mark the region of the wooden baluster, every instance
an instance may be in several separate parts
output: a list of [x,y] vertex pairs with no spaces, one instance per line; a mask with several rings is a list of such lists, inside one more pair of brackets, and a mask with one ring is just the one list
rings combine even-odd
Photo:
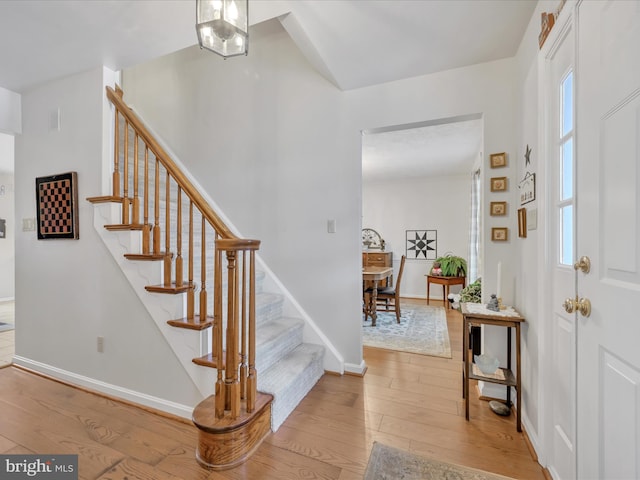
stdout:
[[200,308],[199,312],[200,318],[200,322],[207,322],[207,302],[206,279],[206,230],[205,232],[206,224],[204,215],[202,215],[201,226],[201,275]]
[[126,225],[130,224],[130,200],[128,197],[128,156],[128,141],[129,123],[125,119],[124,146],[124,156],[123,179],[123,189],[122,212],[122,223]]
[[226,399],[225,384],[223,374],[225,373],[223,361],[222,340],[222,256],[222,251],[216,248],[215,252],[214,267],[214,322],[212,330],[213,340],[212,338],[213,351],[213,355],[216,360],[217,366],[217,380],[215,386],[215,414],[216,418],[223,418],[225,411],[225,397]]
[[246,379],[248,371],[247,364],[246,348],[247,320],[247,314],[246,309],[247,305],[246,300],[246,282],[247,278],[246,271],[246,251],[242,251],[241,299],[242,304],[241,309],[241,321],[240,358],[239,381],[240,379],[240,393],[241,399],[246,399]]
[[176,240],[176,244],[175,281],[176,287],[183,287],[183,268],[182,245],[182,189],[178,184],[177,189],[177,222],[176,229],[177,235]]
[[146,255],[150,253],[150,241],[151,227],[149,223],[149,159],[148,157],[149,151],[148,147],[145,143],[144,164],[144,212],[142,238],[143,238],[142,245],[142,253]]
[[190,199],[189,204],[189,223],[188,246],[189,253],[188,260],[188,280],[187,303],[187,320],[193,323],[194,317],[194,301],[195,303],[194,294],[193,269],[194,269],[193,246],[193,203]]
[[154,216],[153,239],[153,253],[157,255],[161,250],[161,239],[160,216],[160,194],[159,192],[160,188],[159,184],[160,178],[160,167],[159,160],[156,156],[155,167],[155,176],[154,199]]
[[139,150],[138,152],[139,145],[139,141],[138,134],[139,133],[135,132],[134,137],[134,164],[133,181],[133,185],[134,193],[133,191],[132,210],[132,224],[136,225],[140,225],[139,186]]
[[227,251],[228,273],[228,289],[227,296],[228,306],[227,310],[226,363],[225,375],[226,401],[225,403],[232,419],[238,418],[240,411],[240,393],[238,379],[238,287],[237,260],[237,252],[234,250]]
[[164,285],[168,287],[171,285],[171,263],[170,240],[170,175],[168,171],[166,172],[165,201],[165,244],[164,267]]
[[255,250],[249,251],[249,311],[248,328],[249,332],[248,349],[249,363],[248,367],[247,386],[247,392],[246,405],[247,413],[252,413],[255,409],[257,390],[257,373],[255,367],[255,355],[256,345],[255,330],[256,326],[255,283]]
[[119,160],[120,145],[119,143],[120,139],[119,130],[119,118],[120,114],[117,108],[115,110],[114,153],[114,170],[112,176],[112,181],[113,197],[120,197],[120,183]]

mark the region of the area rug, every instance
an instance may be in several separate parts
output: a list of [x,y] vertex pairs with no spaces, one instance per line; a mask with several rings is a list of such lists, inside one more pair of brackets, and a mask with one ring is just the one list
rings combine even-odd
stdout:
[[372,450],[363,480],[464,480],[514,480],[510,478],[484,471],[447,463],[420,456],[379,443],[375,441]]
[[394,312],[378,312],[376,326],[372,326],[371,320],[365,321],[363,316],[363,344],[367,346],[447,358],[452,358],[447,325],[446,313],[443,307],[439,307],[424,305],[410,305],[401,307],[401,320],[398,324]]
[[0,322],[0,332],[13,330],[14,329],[14,325],[9,323]]

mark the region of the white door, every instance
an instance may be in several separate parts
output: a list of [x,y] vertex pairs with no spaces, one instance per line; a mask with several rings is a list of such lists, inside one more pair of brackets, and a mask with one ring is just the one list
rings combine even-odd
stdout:
[[576,255],[591,257],[590,273],[577,272],[577,295],[591,300],[592,310],[590,317],[577,314],[578,344],[578,379],[577,402],[578,462],[577,479],[640,479],[640,195],[640,13],[640,0],[586,0],[578,5],[577,112],[577,238]]
[[556,33],[545,51],[544,80],[545,102],[546,166],[549,181],[546,187],[548,202],[548,259],[551,276],[547,286],[551,308],[547,316],[546,353],[549,393],[547,400],[548,417],[550,422],[546,437],[549,446],[548,451],[547,467],[556,480],[574,479],[576,475],[576,343],[577,339],[575,315],[566,312],[563,306],[564,299],[575,295],[574,253],[575,249],[574,221],[575,203],[574,149],[576,133],[574,113],[574,88],[577,81],[574,67],[575,45],[575,27],[571,15],[565,12],[564,23],[555,25]]

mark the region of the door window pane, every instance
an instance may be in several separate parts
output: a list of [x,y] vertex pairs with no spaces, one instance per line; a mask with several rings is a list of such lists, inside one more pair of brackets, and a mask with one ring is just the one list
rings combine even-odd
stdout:
[[571,71],[562,83],[561,90],[562,119],[561,126],[562,124],[561,135],[563,137],[570,132],[573,128],[573,75]]
[[573,265],[573,205],[568,205],[561,208],[561,248],[560,263],[564,265]]
[[561,200],[570,199],[573,195],[573,138],[571,137],[562,145],[561,166],[561,194],[560,196]]

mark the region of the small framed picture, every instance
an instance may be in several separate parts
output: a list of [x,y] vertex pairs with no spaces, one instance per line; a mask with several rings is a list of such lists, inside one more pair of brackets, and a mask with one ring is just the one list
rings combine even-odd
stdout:
[[507,190],[507,177],[492,177],[491,180],[490,188],[492,192],[505,191]]
[[492,228],[491,237],[492,241],[501,242],[506,242],[508,239],[508,228],[504,227],[494,227]]
[[493,168],[498,168],[507,166],[507,161],[506,154],[507,153],[504,152],[500,153],[490,154],[490,167]]
[[490,202],[490,215],[493,216],[502,216],[506,215],[507,207],[507,202],[503,201],[499,202]]
[[535,174],[532,174],[528,171],[518,187],[520,190],[520,206],[535,200]]
[[518,236],[522,238],[526,238],[527,236],[527,227],[526,208],[522,208],[518,209]]

